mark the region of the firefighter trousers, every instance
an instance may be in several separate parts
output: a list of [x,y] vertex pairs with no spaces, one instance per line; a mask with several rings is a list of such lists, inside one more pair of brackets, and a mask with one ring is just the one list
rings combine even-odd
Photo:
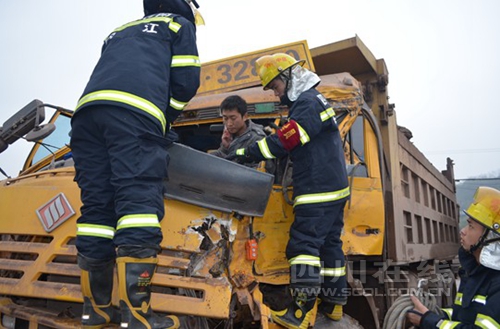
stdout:
[[96,105],[79,110],[72,119],[71,147],[76,169],[75,179],[81,190],[81,215],[77,222],[77,234],[76,245],[78,252],[89,258],[105,260],[116,257],[116,247],[131,245],[158,248],[163,236],[159,223],[164,216],[163,181],[167,175],[168,153],[166,147],[169,143],[164,137],[161,125],[144,115],[125,108],[107,105]]
[[295,218],[290,230],[290,239],[287,245],[286,254],[291,266],[291,287],[320,286],[319,296],[325,300],[343,305],[347,301],[346,292],[347,282],[345,272],[345,260],[342,248],[341,234],[344,223],[343,217],[346,200],[335,203],[317,205],[313,204],[303,205],[295,207]]

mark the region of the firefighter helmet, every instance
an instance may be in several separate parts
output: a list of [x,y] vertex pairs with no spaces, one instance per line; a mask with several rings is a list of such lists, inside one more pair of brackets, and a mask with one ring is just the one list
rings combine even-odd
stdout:
[[[144,13],[146,17],[153,14],[162,13],[172,13],[180,15],[184,17],[196,25],[203,25],[204,21],[200,13],[195,9],[199,7],[196,0],[143,0]],[[193,3],[194,7],[191,7]]]
[[265,55],[257,59],[255,63],[256,70],[261,80],[264,89],[267,89],[268,84],[278,76],[285,73],[287,69],[291,69],[298,64],[303,66],[306,60],[297,60],[291,56],[287,54],[283,53],[277,53],[272,55]]
[[477,189],[472,204],[464,211],[467,216],[479,223],[497,233],[500,233],[500,191],[493,188],[481,186]]

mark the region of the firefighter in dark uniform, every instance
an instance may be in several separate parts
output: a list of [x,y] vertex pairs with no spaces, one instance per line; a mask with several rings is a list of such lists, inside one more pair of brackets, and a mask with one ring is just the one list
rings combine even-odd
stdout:
[[461,282],[452,308],[442,309],[443,316],[430,311],[416,297],[412,296],[412,300],[415,308],[409,311],[407,317],[414,324],[423,329],[432,329],[437,328],[441,329],[490,328],[500,328],[500,191],[489,187],[479,187],[475,193],[473,202],[465,212],[468,217],[468,224],[460,231],[461,245],[458,254],[461,266],[459,273]]
[[278,132],[247,147],[236,151],[236,156],[247,161],[280,158],[289,154],[293,163],[293,186],[295,219],[290,229],[290,238],[286,250],[286,255],[290,265],[290,289],[293,298],[289,306],[283,310],[271,310],[272,319],[286,328],[306,328],[311,321],[311,312],[319,294],[320,300],[320,311],[333,320],[340,320],[343,313],[342,307],[346,302],[345,290],[346,286],[345,263],[340,237],[343,226],[343,212],[349,191],[345,160],[342,144],[333,109],[323,95],[315,89],[321,80],[316,74],[302,67],[304,61],[298,61],[284,53],[262,56],[256,62],[256,70],[261,79],[264,89],[271,89],[289,109],[288,121]]
[[[109,323],[121,323],[121,328],[178,328],[179,322],[176,316],[158,317],[151,310],[151,280],[157,266],[162,234],[160,223],[164,216],[163,181],[167,174],[169,127],[196,93],[200,83],[200,64],[196,42],[196,10],[190,0],[143,0],[145,17],[117,28],[105,39],[100,58],[78,103],[72,121],[71,147],[75,163],[76,174],[75,178],[81,190],[81,215],[77,222],[76,245],[78,253],[77,262],[82,271],[81,286],[84,302],[82,321],[83,328],[103,328]],[[121,315],[111,304],[114,265],[116,261],[117,267]]]

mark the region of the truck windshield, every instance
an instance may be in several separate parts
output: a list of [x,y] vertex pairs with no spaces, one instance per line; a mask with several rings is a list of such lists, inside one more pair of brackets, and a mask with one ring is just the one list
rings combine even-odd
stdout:
[[40,144],[35,144],[34,150],[36,149],[33,159],[33,164],[37,162],[61,148],[66,144],[69,144],[70,138],[69,133],[71,128],[70,123],[70,117],[56,113],[57,116],[54,122],[56,128],[54,132],[43,140]]

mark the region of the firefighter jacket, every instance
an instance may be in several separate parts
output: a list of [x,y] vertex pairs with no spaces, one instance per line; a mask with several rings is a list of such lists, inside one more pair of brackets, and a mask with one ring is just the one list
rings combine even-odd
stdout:
[[161,126],[164,132],[177,117],[197,91],[200,83],[200,64],[196,42],[195,25],[180,15],[162,13],[148,16],[124,25],[116,29],[105,39],[100,58],[78,103],[75,111],[79,111],[88,106],[99,104],[115,105],[145,114]]
[[478,264],[474,256],[468,253],[461,247],[459,253],[460,262],[462,267],[459,272],[461,281],[458,293],[457,293],[453,307],[449,309],[443,309],[445,315],[441,316],[432,312],[426,312],[421,320],[420,328],[424,329],[447,328],[463,329],[468,328],[500,328],[500,271],[494,270]]
[[293,163],[293,171],[292,176],[293,182],[294,206],[309,204],[336,203],[346,199],[349,192],[345,161],[339,130],[335,118],[335,112],[324,96],[314,88],[302,92],[289,110],[288,122],[275,134],[271,135],[248,147],[245,151],[246,155],[257,160],[280,158],[289,154]]

